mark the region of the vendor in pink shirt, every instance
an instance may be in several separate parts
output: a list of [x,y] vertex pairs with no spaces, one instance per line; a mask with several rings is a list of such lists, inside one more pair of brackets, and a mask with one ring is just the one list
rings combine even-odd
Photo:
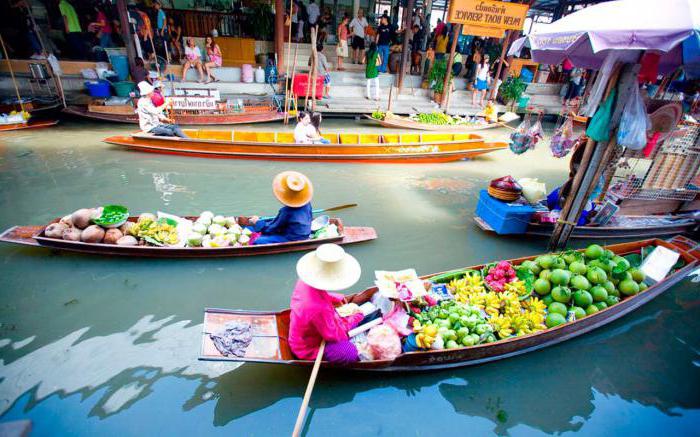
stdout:
[[357,260],[345,252],[343,248],[334,244],[325,244],[318,247],[316,251],[310,253],[301,258],[297,264],[297,273],[299,277],[291,297],[291,311],[288,343],[294,355],[300,359],[315,360],[322,341],[326,342],[323,357],[325,361],[340,364],[346,364],[359,360],[357,349],[349,338],[347,332],[359,324],[364,315],[360,312],[342,318],[336,311],[335,307],[345,303],[344,295],[332,292],[346,289],[354,285],[360,279],[361,269]]

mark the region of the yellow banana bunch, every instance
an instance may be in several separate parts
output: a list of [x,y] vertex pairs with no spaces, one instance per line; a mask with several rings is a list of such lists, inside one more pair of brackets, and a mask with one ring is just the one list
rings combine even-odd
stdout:
[[421,325],[419,321],[415,319],[413,326],[413,330],[416,335],[416,344],[419,348],[424,349],[429,349],[432,345],[436,338],[438,334],[438,330],[436,326],[432,325]]
[[514,293],[518,296],[523,296],[529,293],[526,290],[525,284],[522,280],[518,280],[510,283],[506,283],[504,287],[505,291]]

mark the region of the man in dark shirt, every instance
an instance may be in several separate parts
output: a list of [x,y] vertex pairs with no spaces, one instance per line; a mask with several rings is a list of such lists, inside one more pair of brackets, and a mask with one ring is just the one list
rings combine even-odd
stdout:
[[382,63],[378,68],[379,73],[385,73],[387,69],[390,47],[390,45],[394,38],[394,32],[389,24],[388,17],[382,16],[380,19],[380,24],[377,29],[376,42],[378,51]]

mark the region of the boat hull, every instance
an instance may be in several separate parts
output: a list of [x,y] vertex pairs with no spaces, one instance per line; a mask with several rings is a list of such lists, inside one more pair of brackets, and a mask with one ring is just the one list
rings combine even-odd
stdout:
[[189,138],[184,140],[171,137],[157,137],[150,135],[139,134],[130,136],[115,136],[105,139],[107,143],[147,152],[214,158],[269,160],[318,161],[342,162],[425,163],[436,163],[454,161],[470,158],[494,151],[504,149],[507,145],[501,142],[488,142],[481,140],[450,141],[427,143],[330,144],[319,144],[309,145],[282,143],[246,142]]
[[[669,242],[653,239],[607,246],[607,248],[620,255],[635,252],[650,244],[660,245],[679,252],[686,263],[685,267],[671,274],[661,282],[651,286],[646,290],[617,304],[579,320],[567,323],[533,334],[505,339],[489,344],[445,350],[403,353],[393,360],[358,362],[350,366],[336,366],[323,362],[324,367],[339,367],[343,369],[359,371],[423,371],[482,364],[515,356],[558,344],[597,329],[623,317],[652,300],[680,281],[696,267],[700,254],[696,243],[681,236]],[[199,360],[256,362],[305,366],[313,366],[313,361],[294,359],[286,342],[289,325],[289,310],[278,312],[258,312],[206,309]],[[251,344],[254,356],[241,358],[221,356],[209,338],[208,333],[216,332],[232,320],[254,321],[254,328],[266,331]],[[376,292],[376,288],[372,288],[348,297],[348,301],[360,304],[368,300]],[[533,256],[509,261],[517,263],[537,257]],[[268,335],[273,328],[276,332],[272,335]],[[484,266],[473,266],[478,269]]]
[[260,245],[236,247],[210,248],[199,247],[195,248],[182,248],[147,246],[120,246],[112,244],[97,244],[68,241],[60,239],[46,237],[43,232],[46,226],[16,226],[9,229],[0,234],[0,241],[10,243],[79,253],[110,256],[120,256],[154,258],[190,258],[235,257],[263,255],[312,250],[322,244],[331,242],[340,245],[353,244],[377,239],[376,231],[370,227],[345,227],[339,219],[332,219],[338,226],[341,233],[339,237]]
[[424,131],[443,132],[461,133],[462,132],[471,132],[490,129],[502,126],[504,123],[491,123],[483,125],[472,126],[464,125],[437,125],[412,121],[404,118],[393,118],[382,120],[376,119],[368,115],[364,115],[365,118],[383,127],[401,129],[411,129]]
[[[273,110],[269,111],[244,113],[216,114],[176,114],[175,119],[178,124],[185,125],[227,125],[257,123],[272,122],[284,119],[284,114]],[[135,114],[114,113],[89,111],[88,107],[74,105],[68,107],[63,110],[65,113],[79,117],[95,120],[121,123],[138,124],[138,116]]]
[[0,125],[0,132],[9,131],[23,130],[32,129],[36,129],[50,127],[58,124],[58,120],[45,120],[31,121],[24,123],[15,123],[3,125]]

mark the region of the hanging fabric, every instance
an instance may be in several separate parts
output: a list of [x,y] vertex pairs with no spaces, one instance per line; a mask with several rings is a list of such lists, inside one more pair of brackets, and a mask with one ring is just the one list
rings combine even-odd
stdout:
[[591,120],[586,132],[587,136],[595,141],[602,142],[610,141],[610,130],[609,126],[612,115],[614,102],[616,94],[616,89],[613,89],[606,100],[599,108]]

